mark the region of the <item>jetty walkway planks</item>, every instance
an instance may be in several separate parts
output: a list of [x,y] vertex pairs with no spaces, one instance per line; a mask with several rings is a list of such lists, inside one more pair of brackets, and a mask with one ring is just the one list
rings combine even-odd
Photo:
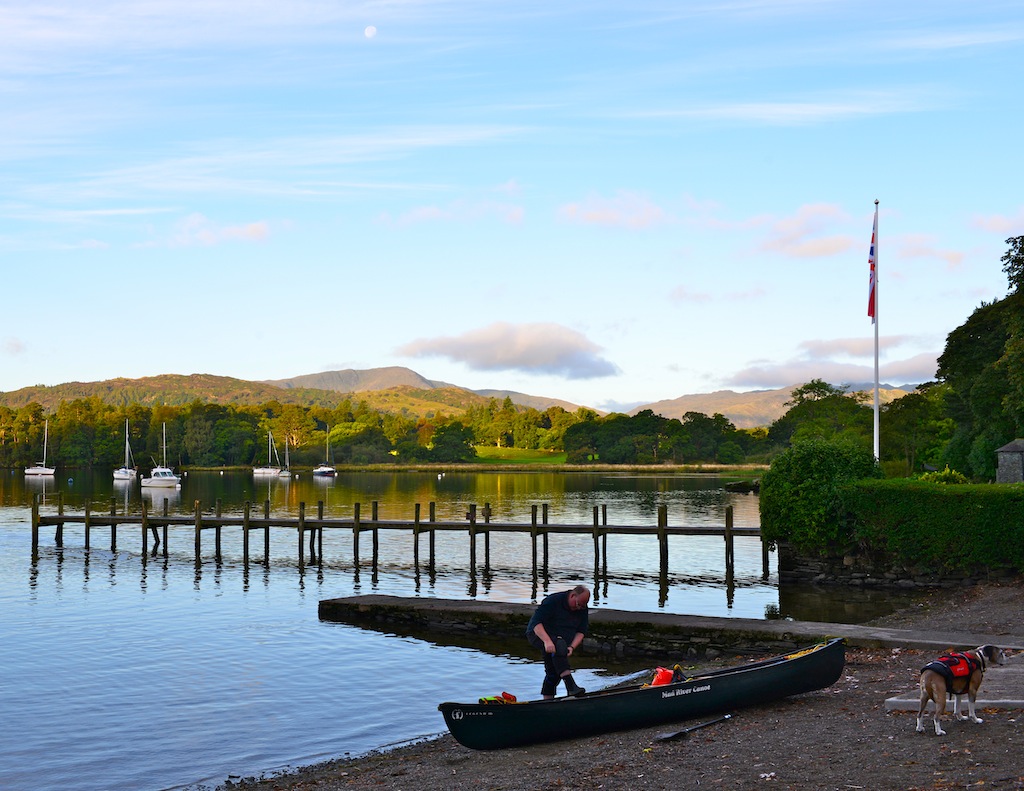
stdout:
[[[225,530],[241,532],[244,564],[250,564],[250,534],[262,530],[263,562],[269,565],[271,528],[295,531],[299,569],[306,565],[306,541],[308,536],[309,564],[323,564],[323,530],[343,530],[352,532],[354,564],[359,567],[360,535],[371,532],[373,567],[377,567],[379,530],[411,531],[413,538],[413,562],[418,569],[420,562],[420,537],[426,534],[428,541],[428,569],[435,569],[435,536],[438,531],[466,532],[469,540],[470,570],[477,569],[477,541],[483,539],[486,570],[490,565],[490,533],[527,533],[531,536],[533,570],[538,569],[538,540],[541,544],[543,570],[546,574],[549,556],[548,537],[554,534],[591,535],[593,540],[595,572],[607,574],[607,536],[612,535],[651,535],[658,540],[660,574],[667,575],[669,538],[683,536],[720,536],[724,538],[726,574],[731,576],[734,564],[734,537],[760,537],[760,527],[734,526],[732,506],[726,508],[723,527],[690,527],[669,525],[667,505],[659,505],[657,525],[615,525],[607,523],[607,506],[594,506],[592,524],[554,524],[548,522],[548,504],[531,506],[530,523],[492,522],[490,505],[470,505],[464,521],[437,521],[434,501],[428,504],[427,519],[422,519],[421,504],[415,504],[413,520],[379,520],[377,502],[371,503],[369,519],[363,515],[361,503],[354,503],[351,518],[325,518],[323,501],[317,502],[316,517],[306,514],[306,503],[300,503],[298,517],[271,517],[269,500],[263,503],[262,515],[254,515],[251,502],[245,503],[242,515],[222,515],[219,499],[212,514],[204,513],[199,499],[195,501],[192,515],[170,515],[166,498],[161,513],[151,513],[143,499],[141,513],[117,513],[117,501],[111,499],[109,512],[96,511],[87,500],[82,513],[66,513],[61,496],[55,514],[41,512],[39,495],[34,495],[32,507],[32,554],[37,557],[41,527],[54,527],[56,546],[63,546],[63,530],[66,523],[84,524],[84,548],[89,549],[94,528],[110,528],[110,551],[116,551],[118,528],[141,528],[142,556],[147,555],[150,533],[154,542],[153,555],[162,543],[164,557],[168,557],[169,529],[176,528],[191,529],[196,563],[202,562],[202,531],[214,532],[214,559],[222,560],[222,535]],[[762,540],[762,575],[768,577],[769,553],[767,544]]]

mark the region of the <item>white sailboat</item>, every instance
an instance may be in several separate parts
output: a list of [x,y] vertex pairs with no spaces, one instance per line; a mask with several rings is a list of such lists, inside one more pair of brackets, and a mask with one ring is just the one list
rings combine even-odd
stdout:
[[125,427],[125,438],[124,461],[123,466],[113,471],[113,479],[116,481],[132,481],[136,479],[137,474],[137,470],[135,466],[129,438],[129,422],[126,418]]
[[[253,475],[257,477],[270,476],[277,476],[281,474],[280,460],[273,442],[272,436],[272,432],[268,431],[268,461],[267,465],[259,466],[253,468]],[[274,466],[271,462],[276,457],[278,465]]]
[[31,466],[25,468],[25,475],[36,476],[47,476],[54,475],[55,471],[55,467],[48,467],[46,463],[48,440],[48,419],[44,424],[44,437],[43,460]]
[[332,477],[336,475],[336,468],[331,464],[329,436],[330,429],[327,425],[326,440],[326,455],[324,463],[314,468],[312,474],[316,477]]
[[163,463],[154,467],[149,478],[143,477],[141,480],[141,486],[146,487],[156,487],[173,488],[180,485],[180,477],[174,474],[173,470],[166,466],[166,425],[164,422],[163,427]]
[[287,436],[286,435],[285,444],[285,463],[283,468],[278,473],[279,477],[285,477],[290,478],[291,476],[289,456],[289,448]]

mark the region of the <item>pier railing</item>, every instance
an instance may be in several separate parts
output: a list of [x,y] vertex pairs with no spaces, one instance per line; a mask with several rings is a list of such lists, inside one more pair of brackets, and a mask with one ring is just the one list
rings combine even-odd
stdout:
[[[195,500],[192,515],[170,515],[166,498],[161,513],[151,513],[143,499],[141,514],[118,513],[116,500],[111,499],[109,511],[94,510],[92,503],[86,499],[82,513],[66,513],[62,497],[58,498],[56,513],[42,513],[38,494],[34,496],[32,507],[32,557],[38,556],[41,527],[55,527],[55,545],[63,547],[64,527],[69,523],[84,525],[84,549],[90,549],[94,529],[109,528],[110,551],[116,551],[119,528],[141,530],[142,556],[149,553],[149,536],[153,537],[153,555],[161,548],[167,558],[171,527],[191,531],[196,563],[203,561],[203,531],[213,532],[215,561],[221,560],[223,531],[240,531],[244,565],[259,561],[269,566],[271,529],[295,532],[298,567],[323,564],[323,536],[325,530],[343,530],[352,532],[354,565],[360,567],[360,538],[369,531],[372,544],[372,566],[377,569],[380,530],[411,531],[413,538],[413,564],[420,568],[421,537],[427,535],[427,569],[435,570],[435,536],[438,531],[455,531],[467,533],[471,573],[478,567],[478,541],[483,541],[484,571],[490,568],[490,537],[492,533],[526,533],[531,539],[533,573],[540,565],[546,575],[549,558],[549,536],[559,534],[592,536],[595,574],[607,574],[607,539],[609,535],[655,536],[658,542],[660,575],[667,576],[669,559],[669,538],[683,536],[722,536],[726,576],[733,576],[735,537],[762,537],[758,526],[734,526],[732,506],[726,507],[723,527],[692,527],[669,525],[667,505],[659,505],[657,525],[608,524],[607,505],[594,506],[592,524],[561,524],[548,522],[548,504],[532,505],[529,523],[492,522],[490,503],[481,508],[471,504],[464,520],[446,521],[436,519],[436,503],[430,502],[424,520],[420,503],[415,504],[412,520],[378,519],[378,502],[372,502],[368,519],[358,502],[354,504],[351,518],[324,518],[324,502],[317,502],[316,517],[307,514],[305,502],[299,503],[298,517],[271,517],[269,500],[263,503],[262,513],[254,514],[253,503],[245,502],[242,515],[221,515],[221,502],[217,499],[213,514],[203,512],[200,500]],[[262,530],[262,560],[252,560],[251,534]],[[762,578],[769,575],[769,549],[762,539]]]

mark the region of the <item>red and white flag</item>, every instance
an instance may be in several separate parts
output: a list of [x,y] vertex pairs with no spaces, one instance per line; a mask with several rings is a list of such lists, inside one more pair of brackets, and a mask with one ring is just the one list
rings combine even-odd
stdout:
[[878,210],[876,205],[869,256],[869,292],[867,313],[874,325],[876,319],[876,250],[877,238]]

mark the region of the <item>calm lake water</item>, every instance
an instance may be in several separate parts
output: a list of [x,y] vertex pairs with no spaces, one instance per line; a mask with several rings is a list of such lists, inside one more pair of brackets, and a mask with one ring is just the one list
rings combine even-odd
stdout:
[[[374,500],[382,519],[411,519],[414,503],[436,502],[437,519],[463,519],[469,504],[491,503],[493,521],[529,522],[531,505],[548,503],[551,523],[591,523],[593,506],[607,505],[610,524],[655,524],[658,506],[667,504],[670,524],[721,526],[727,504],[734,506],[736,525],[758,525],[757,496],[727,493],[714,476],[529,473],[368,473],[260,481],[245,473],[192,473],[177,491],[144,492],[136,485],[115,485],[108,473],[32,480],[6,470],[0,481],[0,789],[210,789],[233,776],[249,777],[434,735],[444,728],[436,703],[508,691],[524,699],[538,696],[542,672],[525,643],[497,650],[444,645],[317,620],[317,604],[325,598],[371,593],[529,603],[583,580],[595,590],[591,607],[754,618],[775,617],[852,621],[875,615],[887,602],[780,592],[772,556],[771,575],[762,580],[760,543],[737,538],[734,587],[724,587],[722,538],[678,538],[671,541],[668,591],[658,589],[658,544],[653,537],[609,537],[607,578],[594,579],[592,540],[586,536],[552,536],[549,576],[533,581],[528,536],[493,535],[489,574],[471,574],[466,534],[438,533],[435,574],[413,567],[411,536],[381,530],[379,569],[371,572],[368,536],[361,543],[361,566],[354,567],[351,533],[325,530],[323,565],[298,569],[293,532],[276,531],[269,566],[241,563],[241,539],[224,532],[222,563],[206,557],[196,565],[189,531],[170,529],[170,557],[143,557],[138,529],[119,529],[116,553],[109,550],[109,528],[94,528],[88,553],[80,524],[65,528],[63,549],[54,546],[52,531],[43,533],[38,561],[31,559],[29,509],[33,493],[42,494],[44,512],[55,511],[58,489],[68,511],[80,512],[86,499],[103,511],[115,497],[119,511],[161,507],[166,496],[171,513],[191,513],[196,499],[209,509],[218,498],[224,513],[241,513],[244,501],[269,502],[274,515],[297,515],[301,501],[312,515],[321,500],[327,516],[350,516],[357,501],[366,517]],[[583,686],[604,686],[636,668],[591,666],[576,674]],[[400,701],[401,717],[390,715]]]

